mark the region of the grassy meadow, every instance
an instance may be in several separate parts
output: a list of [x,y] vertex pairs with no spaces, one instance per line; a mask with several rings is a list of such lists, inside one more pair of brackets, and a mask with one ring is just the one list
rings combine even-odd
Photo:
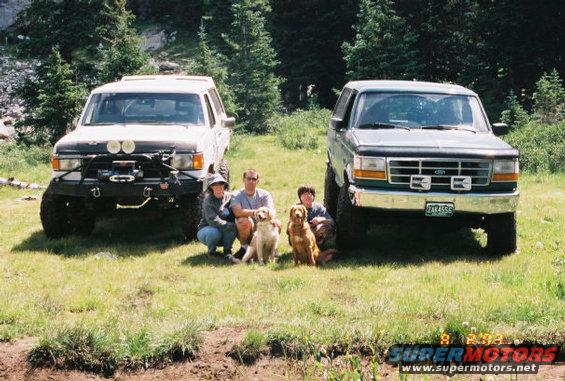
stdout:
[[[518,252],[497,258],[485,253],[486,236],[479,229],[445,233],[431,226],[403,226],[372,228],[366,245],[359,250],[342,253],[323,268],[294,267],[286,235],[281,236],[279,251],[284,254],[278,263],[266,265],[233,265],[220,258],[208,258],[205,246],[197,242],[185,243],[168,216],[147,220],[130,213],[99,222],[92,236],[86,238],[72,237],[50,241],[43,235],[39,218],[39,201],[15,201],[18,197],[38,191],[0,188],[0,339],[6,341],[31,336],[42,337],[39,347],[60,344],[66,336],[79,335],[93,348],[112,355],[113,361],[139,361],[173,351],[176,345],[197,347],[199,331],[229,326],[241,327],[281,352],[292,355],[315,353],[322,346],[343,352],[367,348],[380,353],[391,344],[402,342],[437,342],[444,331],[459,339],[472,330],[503,335],[506,339],[565,344],[565,174],[521,174],[521,196],[518,214]],[[228,158],[231,164],[232,188],[242,187],[241,175],[244,168],[255,167],[260,173],[260,186],[272,192],[280,219],[286,224],[289,207],[296,201],[296,188],[303,183],[312,183],[318,191],[317,200],[322,202],[326,150],[289,150],[278,146],[274,135],[244,138],[238,137]],[[48,165],[18,161],[11,164],[3,153],[0,177],[14,175],[23,181],[49,182]],[[118,259],[96,258],[98,252],[109,252]]]

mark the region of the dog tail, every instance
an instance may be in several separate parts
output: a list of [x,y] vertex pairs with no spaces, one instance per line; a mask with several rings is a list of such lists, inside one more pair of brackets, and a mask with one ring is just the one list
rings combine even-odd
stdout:
[[338,251],[335,249],[326,249],[328,250],[321,251],[320,254],[317,259],[318,264],[322,265],[333,258],[333,255],[337,253]]

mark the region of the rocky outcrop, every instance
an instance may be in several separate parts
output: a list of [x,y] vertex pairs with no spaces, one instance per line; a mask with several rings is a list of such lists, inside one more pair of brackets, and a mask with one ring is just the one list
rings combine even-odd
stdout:
[[22,117],[24,110],[21,100],[15,94],[15,90],[22,85],[26,78],[33,78],[38,62],[33,60],[21,60],[17,59],[4,48],[0,46],[0,78],[2,79],[0,82],[0,136],[12,136],[14,133],[14,124]]
[[15,21],[18,13],[22,10],[27,8],[31,4],[31,0],[0,0],[0,31],[8,29]]

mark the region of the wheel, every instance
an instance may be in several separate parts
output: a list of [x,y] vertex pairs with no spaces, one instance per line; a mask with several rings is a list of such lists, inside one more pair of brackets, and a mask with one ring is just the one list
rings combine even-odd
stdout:
[[363,220],[362,210],[354,206],[351,202],[348,189],[348,184],[344,183],[339,192],[337,204],[336,218],[337,232],[337,245],[342,248],[354,247],[361,244],[366,235],[366,227]]
[[196,238],[197,230],[201,217],[201,201],[199,195],[190,195],[188,196],[183,196],[180,203],[180,219],[181,217],[180,225],[186,240],[192,240]]
[[228,163],[224,158],[220,163],[218,170],[218,173],[227,181],[228,185],[230,181],[230,174],[229,165]]
[[76,197],[69,200],[68,213],[68,217],[72,233],[74,233],[83,236],[87,236],[91,234],[95,226],[96,217],[93,209],[88,206],[85,198]]
[[329,162],[327,165],[325,178],[324,189],[324,205],[327,210],[331,216],[335,219],[336,218],[336,214],[338,198],[340,188],[335,181],[335,175],[332,168]]
[[486,221],[487,243],[487,250],[493,254],[508,254],[516,251],[517,246],[516,227],[516,220],[515,213],[505,213],[503,214],[496,214],[487,216]]
[[63,237],[71,233],[71,229],[68,217],[68,198],[64,196],[52,194],[52,193],[45,192],[43,195],[40,207],[40,217],[44,232],[48,238],[58,238]]

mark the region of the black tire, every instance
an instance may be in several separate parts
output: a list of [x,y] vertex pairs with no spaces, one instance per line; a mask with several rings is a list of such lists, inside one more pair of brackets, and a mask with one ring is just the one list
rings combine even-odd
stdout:
[[220,163],[218,170],[218,172],[228,183],[229,185],[230,179],[230,171],[228,162],[226,160],[222,160]]
[[516,251],[517,247],[516,220],[515,213],[506,213],[502,214],[487,215],[486,219],[487,245],[487,251],[493,254],[499,255],[512,253]]
[[182,231],[186,240],[190,241],[196,238],[197,230],[201,217],[201,198],[197,195],[191,195],[187,196],[183,196],[180,203],[180,217],[181,219],[180,223]]
[[76,197],[69,200],[68,211],[68,217],[72,233],[82,236],[87,236],[91,234],[95,226],[96,217],[93,209],[88,206],[85,198]]
[[332,168],[328,162],[326,171],[324,187],[324,205],[327,210],[331,216],[335,219],[336,217],[338,198],[340,189],[335,180],[335,175]]
[[348,184],[344,183],[340,190],[338,197],[336,216],[337,234],[337,243],[339,248],[344,249],[359,246],[366,236],[366,227],[364,223],[362,210],[352,205],[348,189]]
[[66,236],[71,233],[71,228],[68,217],[68,198],[64,196],[52,194],[52,193],[45,192],[43,195],[40,207],[40,217],[44,232],[48,238],[58,238]]

